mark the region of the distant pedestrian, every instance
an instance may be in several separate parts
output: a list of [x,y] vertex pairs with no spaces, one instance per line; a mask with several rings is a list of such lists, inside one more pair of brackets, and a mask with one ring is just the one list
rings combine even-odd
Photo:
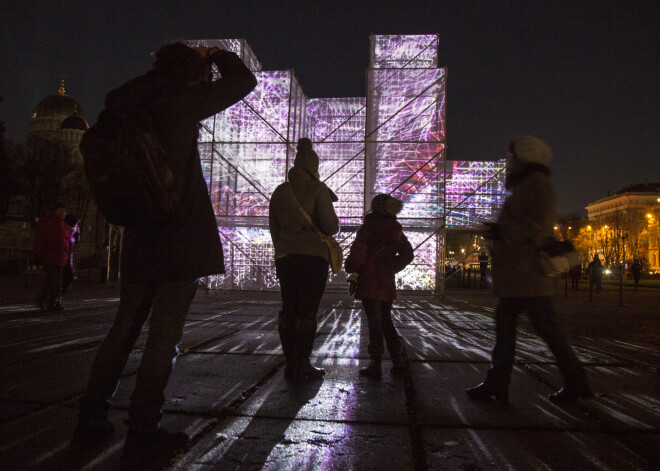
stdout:
[[62,303],[62,278],[63,268],[67,262],[69,253],[69,227],[64,221],[67,211],[65,206],[57,202],[53,207],[38,224],[35,232],[33,253],[43,266],[45,274],[43,289],[38,301],[39,308],[51,311],[60,311],[64,309]]
[[64,220],[70,228],[68,244],[68,251],[67,262],[63,268],[62,285],[62,293],[66,293],[73,283],[77,278],[74,263],[74,247],[80,240],[80,236],[81,234],[79,225],[80,221],[77,217],[69,214],[67,214]]
[[549,146],[538,138],[528,136],[514,140],[510,145],[511,155],[507,165],[506,188],[510,192],[503,205],[495,228],[488,232],[493,238],[492,261],[493,293],[500,298],[495,314],[496,336],[491,365],[484,382],[466,391],[469,396],[476,399],[489,399],[493,397],[500,402],[507,401],[510,380],[514,362],[517,316],[525,311],[538,332],[555,356],[560,372],[564,379],[564,386],[548,398],[555,403],[566,403],[591,396],[584,368],[573,351],[559,325],[553,308],[552,297],[555,293],[555,283],[553,278],[542,274],[539,268],[538,249],[553,238],[553,229],[556,216],[555,195],[547,165],[552,156]]
[[599,293],[602,287],[603,266],[601,262],[598,254],[595,254],[592,260],[588,265],[587,269],[589,273],[590,279],[590,289],[596,288],[596,292]]
[[[175,171],[176,185],[186,189],[180,208],[167,220],[153,225],[125,227],[121,256],[121,288],[119,308],[116,319],[97,352],[91,370],[88,388],[82,398],[78,426],[72,438],[73,446],[87,447],[105,441],[113,434],[114,426],[108,419],[109,400],[116,390],[126,363],[146,320],[150,316],[148,333],[130,402],[128,428],[121,461],[139,470],[161,467],[177,452],[188,444],[189,438],[185,433],[168,431],[160,427],[165,390],[177,356],[185,321],[201,276],[224,273],[223,253],[216,220],[204,178],[197,145],[200,130],[199,121],[215,114],[239,101],[256,86],[256,78],[237,55],[228,51],[202,46],[192,49],[182,42],[167,44],[156,52],[152,71],[130,81],[106,96],[106,109],[127,113],[137,110],[147,113],[153,121],[155,133],[170,165]],[[211,64],[216,66],[222,77],[210,82]]]
[[[301,380],[318,379],[326,373],[323,369],[314,367],[310,362],[317,326],[317,312],[327,283],[329,263],[328,249],[316,230],[328,235],[333,235],[339,232],[339,222],[333,206],[336,196],[319,178],[319,158],[308,138],[301,138],[298,142],[294,164],[288,174],[288,181],[279,185],[272,194],[269,207],[269,228],[274,247],[276,274],[280,284],[283,307],[278,316],[278,327],[282,348],[286,361],[285,378],[289,380]],[[312,219],[316,229],[306,218]]]
[[639,259],[634,259],[634,261],[631,267],[632,275],[633,275],[635,288],[637,289],[639,285],[639,281],[641,276],[642,270],[642,265]]
[[577,264],[569,268],[569,273],[571,280],[571,286],[572,290],[578,290],[579,282],[581,278],[581,274],[582,270],[581,264]]
[[480,273],[480,288],[486,288],[486,282],[488,274],[488,267],[489,259],[488,254],[483,250],[478,257]]
[[98,255],[99,275],[99,281],[102,283],[106,283],[108,279],[108,274],[109,252],[109,244],[106,240],[102,246],[98,247],[97,251]]
[[383,338],[393,362],[392,374],[401,374],[408,369],[408,361],[403,340],[394,326],[391,315],[392,303],[396,296],[395,274],[404,269],[414,258],[413,249],[396,217],[402,208],[402,201],[385,194],[380,194],[373,198],[371,205],[371,213],[365,216],[363,225],[359,228],[345,263],[345,272],[350,273],[357,273],[356,299],[361,299],[368,322],[369,338],[368,350],[370,362],[367,368],[360,370],[361,375],[377,379],[382,376],[381,361],[384,351]]

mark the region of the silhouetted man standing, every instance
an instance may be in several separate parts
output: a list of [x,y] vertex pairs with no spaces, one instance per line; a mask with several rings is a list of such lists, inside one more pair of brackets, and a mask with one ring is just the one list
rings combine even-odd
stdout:
[[[114,427],[108,419],[109,400],[114,393],[129,355],[147,317],[151,313],[149,332],[130,403],[127,438],[124,445],[123,460],[137,469],[146,469],[165,462],[188,443],[186,434],[169,432],[159,427],[165,390],[177,353],[186,317],[200,277],[224,272],[223,254],[214,213],[203,174],[197,149],[199,121],[215,114],[239,101],[255,87],[257,80],[236,54],[203,46],[193,49],[182,43],[172,43],[157,51],[153,70],[109,93],[106,98],[106,107],[124,111],[139,110],[149,113],[170,165],[185,191],[181,206],[167,222],[149,227],[125,227],[121,260],[122,274],[119,312],[113,326],[97,352],[92,368],[88,389],[82,400],[78,426],[71,443],[84,445],[103,441],[112,435]],[[209,82],[211,62],[215,63],[222,77]]]

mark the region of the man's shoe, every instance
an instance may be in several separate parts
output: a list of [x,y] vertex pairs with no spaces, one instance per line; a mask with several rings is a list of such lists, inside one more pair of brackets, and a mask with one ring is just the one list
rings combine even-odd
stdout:
[[488,400],[492,398],[499,402],[503,403],[508,401],[508,390],[505,388],[496,388],[492,386],[488,385],[484,382],[472,388],[466,390],[467,395],[472,399],[483,400]]
[[92,447],[103,443],[110,439],[114,433],[115,428],[112,422],[108,420],[98,421],[93,421],[81,418],[75,431],[70,440],[70,445],[75,448],[83,448]]
[[556,404],[569,404],[574,402],[579,399],[589,399],[594,396],[592,391],[586,386],[581,387],[577,388],[573,388],[564,386],[558,391],[548,396],[548,399],[552,402]]
[[190,437],[186,434],[182,432],[171,432],[164,429],[159,429],[155,432],[151,433],[141,432],[133,429],[129,429],[125,442],[121,458],[122,469],[129,470],[136,470],[144,471],[154,469],[159,469],[168,464],[178,454],[186,449],[190,444]]

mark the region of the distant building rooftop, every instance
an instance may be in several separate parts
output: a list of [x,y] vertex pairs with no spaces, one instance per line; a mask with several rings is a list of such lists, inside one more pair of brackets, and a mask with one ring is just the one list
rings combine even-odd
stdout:
[[617,195],[627,193],[639,193],[656,192],[660,191],[660,182],[653,183],[646,182],[642,183],[634,183],[626,187],[623,187],[611,195]]

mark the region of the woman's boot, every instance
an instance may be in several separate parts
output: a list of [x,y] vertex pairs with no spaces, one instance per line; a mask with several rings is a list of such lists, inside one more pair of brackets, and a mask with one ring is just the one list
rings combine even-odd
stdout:
[[284,374],[285,379],[292,381],[296,379],[297,375],[295,333],[295,317],[280,311],[278,317],[278,330],[281,342],[283,352],[285,357],[286,363]]
[[370,360],[368,367],[359,371],[359,374],[373,379],[380,379],[382,375],[381,363],[381,359],[375,357]]
[[297,357],[297,375],[298,379],[302,380],[319,379],[325,375],[325,370],[315,367],[310,363],[310,359],[313,348],[313,344],[315,339],[317,325],[316,318],[316,314],[309,314],[302,316],[298,316],[296,326],[296,335],[298,340]]
[[392,357],[393,365],[390,371],[394,375],[401,375],[409,370],[409,362],[404,342],[399,336],[395,350],[391,355]]

